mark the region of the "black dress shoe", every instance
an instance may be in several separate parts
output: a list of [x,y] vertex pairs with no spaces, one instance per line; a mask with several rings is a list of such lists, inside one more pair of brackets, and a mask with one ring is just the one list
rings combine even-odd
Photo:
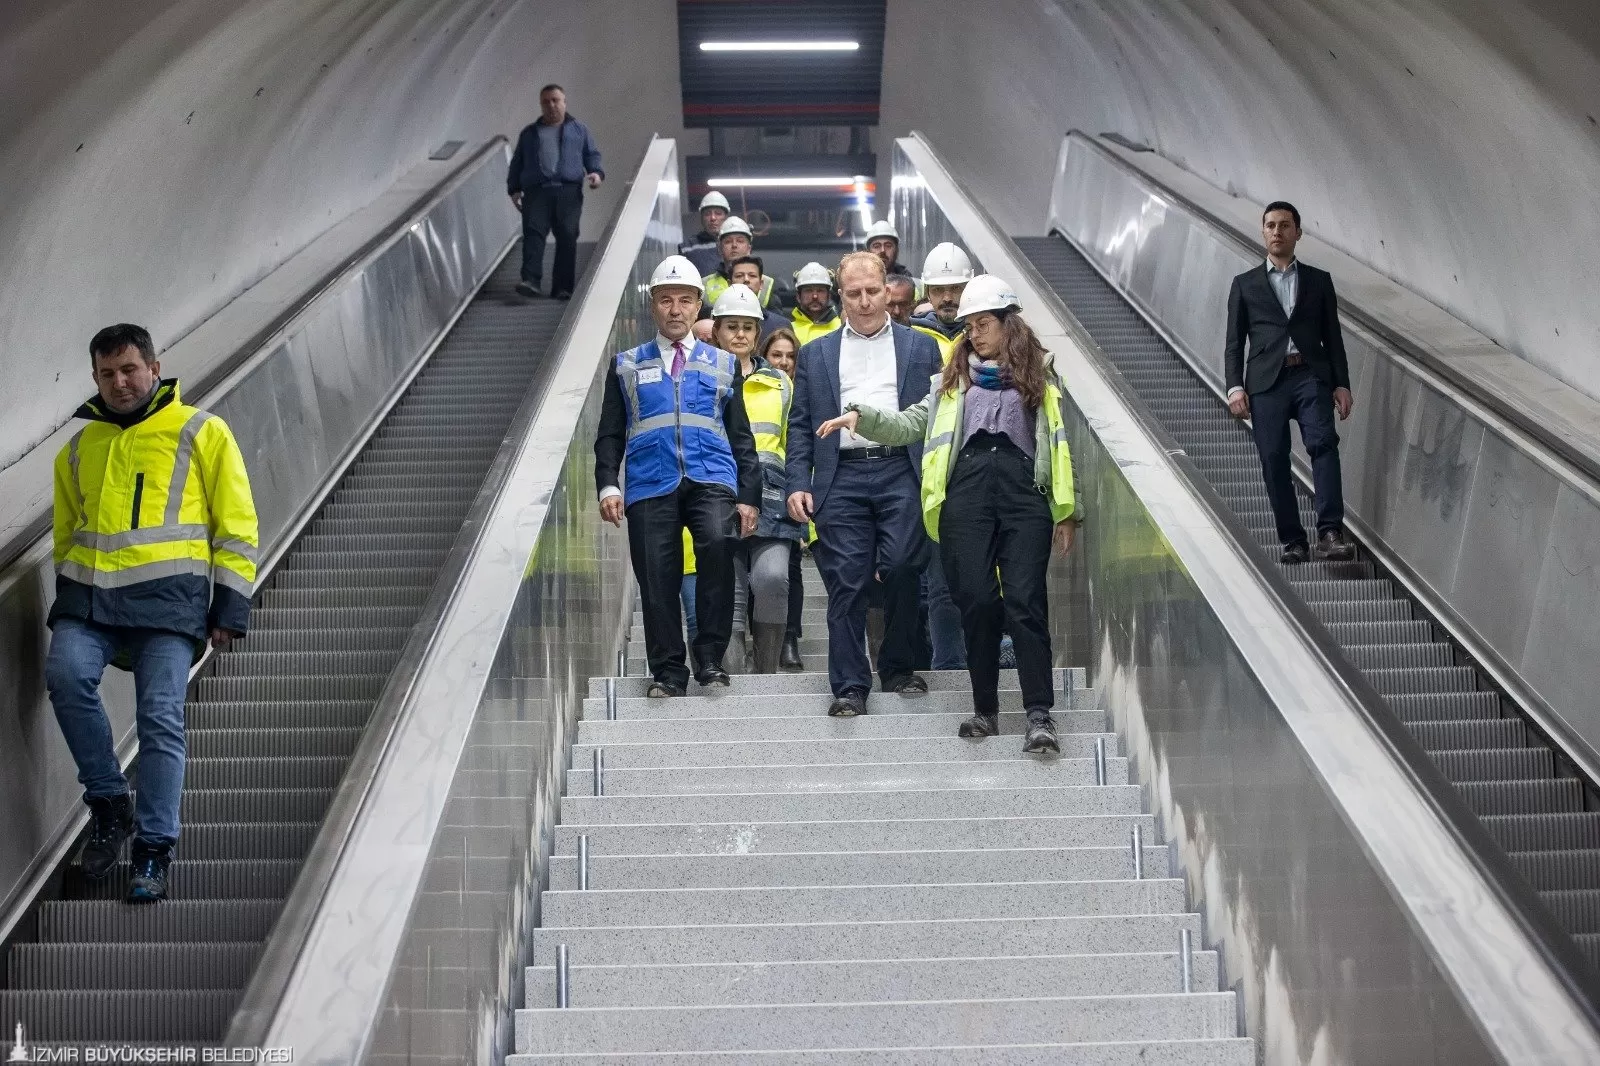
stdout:
[[979,711],[958,727],[958,736],[964,738],[979,739],[995,736],[999,734],[998,712],[985,713]]
[[654,699],[680,697],[684,695],[684,689],[669,682],[653,680],[647,688],[646,697]]
[[892,692],[903,695],[922,695],[928,693],[928,686],[925,680],[920,675],[912,673],[893,678],[887,687]]
[[1355,546],[1345,539],[1340,530],[1330,530],[1321,534],[1316,544],[1316,554],[1319,559],[1330,561],[1352,561],[1355,556]]
[[1294,543],[1283,547],[1279,562],[1288,565],[1296,565],[1306,563],[1309,558],[1308,546],[1303,543]]
[[730,683],[729,675],[719,664],[702,666],[695,674],[695,680],[703,687],[728,687]]
[[539,297],[541,294],[537,288],[529,282],[523,281],[516,285],[515,290],[518,294],[525,297],[534,298]]
[[864,696],[858,693],[850,692],[835,698],[828,709],[828,715],[836,717],[852,717],[866,714],[866,701]]
[[553,298],[559,301],[567,301],[571,299],[572,295],[570,291],[563,290],[554,293]]
[[780,668],[786,671],[801,671],[805,668],[798,647],[798,639],[793,637],[787,637],[783,644],[779,662]]
[[1060,748],[1056,730],[1052,719],[1047,715],[1040,717],[1030,717],[1023,749],[1026,754],[1059,754]]

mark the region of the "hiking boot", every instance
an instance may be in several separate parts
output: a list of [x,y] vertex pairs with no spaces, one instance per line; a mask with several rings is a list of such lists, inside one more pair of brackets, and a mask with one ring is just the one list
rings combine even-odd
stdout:
[[852,717],[867,714],[866,700],[863,694],[855,692],[848,692],[835,698],[828,709],[828,715],[836,717]]
[[122,847],[133,831],[134,809],[131,796],[125,793],[118,796],[88,798],[87,803],[91,811],[91,819],[88,835],[81,851],[79,860],[84,876],[91,880],[100,880],[107,876],[120,858]]
[[979,739],[995,736],[999,734],[998,712],[976,712],[958,727],[958,736],[962,738]]
[[158,902],[168,897],[168,875],[171,858],[171,847],[156,847],[135,841],[131,858],[132,878],[126,902],[137,904]]
[[1030,716],[1023,749],[1025,754],[1059,754],[1060,748],[1055,726],[1050,716],[1046,714],[1041,716]]

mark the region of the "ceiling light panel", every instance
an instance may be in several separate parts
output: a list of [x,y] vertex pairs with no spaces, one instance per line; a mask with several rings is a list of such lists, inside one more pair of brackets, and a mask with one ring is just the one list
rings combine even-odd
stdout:
[[858,41],[771,40],[749,41],[701,41],[698,48],[703,52],[854,52],[861,48]]

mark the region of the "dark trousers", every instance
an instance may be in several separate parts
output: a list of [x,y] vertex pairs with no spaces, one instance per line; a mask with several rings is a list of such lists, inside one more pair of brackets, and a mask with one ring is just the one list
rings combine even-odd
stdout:
[[960,610],[975,711],[997,713],[1001,635],[1007,631],[1012,637],[1024,707],[1030,712],[1050,710],[1054,702],[1046,578],[1052,545],[1053,525],[1049,504],[1033,483],[1033,461],[1003,437],[979,432],[958,454],[940,519],[940,555],[952,599]]
[[537,287],[541,284],[547,235],[554,233],[555,242],[551,293],[572,293],[576,286],[576,251],[583,197],[582,184],[544,186],[524,191],[522,208],[523,238],[521,280]]
[[1259,452],[1267,494],[1273,511],[1279,539],[1283,545],[1307,543],[1307,534],[1302,523],[1291,473],[1291,419],[1299,422],[1302,440],[1312,463],[1318,534],[1340,530],[1344,515],[1340,461],[1331,388],[1306,367],[1285,367],[1272,387],[1250,396],[1253,435]]
[[648,664],[653,679],[683,687],[689,676],[683,640],[684,620],[679,601],[683,575],[682,529],[689,528],[697,562],[695,601],[696,632],[693,645],[695,665],[720,665],[730,637],[733,606],[733,568],[735,495],[725,486],[702,484],[685,479],[672,494],[637,501],[626,509],[631,561],[640,590]]
[[827,608],[830,688],[836,697],[852,692],[864,694],[871,688],[872,672],[866,649],[866,616],[876,569],[881,580],[885,615],[885,636],[879,652],[878,671],[886,686],[913,671],[919,645],[918,622],[919,576],[926,557],[927,539],[922,529],[919,482],[907,456],[899,455],[884,458],[841,461],[825,500],[814,517],[819,539],[812,550],[828,594]]
[[791,542],[789,572],[788,612],[786,630],[786,639],[799,640],[802,634],[802,614],[804,607],[804,592],[801,568],[802,555],[800,541]]

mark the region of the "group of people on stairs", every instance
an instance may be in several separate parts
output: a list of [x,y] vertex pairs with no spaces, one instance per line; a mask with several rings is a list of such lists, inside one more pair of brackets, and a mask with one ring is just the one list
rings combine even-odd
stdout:
[[[628,524],[631,556],[640,591],[652,699],[682,696],[691,676],[703,687],[726,686],[750,636],[750,667],[760,673],[801,666],[794,645],[800,545],[808,540],[828,595],[829,715],[866,714],[875,666],[868,655],[867,614],[875,600],[883,607],[883,634],[875,665],[881,690],[909,697],[928,692],[921,669],[968,669],[975,708],[959,735],[978,739],[998,733],[1000,652],[1007,634],[1013,643],[1028,723],[1025,751],[1057,752],[1046,578],[1051,551],[1070,551],[1079,519],[1063,409],[1065,389],[1008,284],[993,275],[974,275],[969,257],[953,243],[934,248],[913,288],[927,313],[905,325],[889,313],[899,239],[885,222],[874,227],[867,251],[847,253],[833,273],[815,262],[798,271],[788,324],[769,327],[767,296],[779,290],[758,268],[732,274],[749,256],[747,228],[708,197],[701,210],[728,283],[711,286],[688,255],[670,256],[656,268],[649,286],[657,336],[612,360],[595,448],[597,489],[604,520]],[[689,646],[685,647],[680,591],[691,545],[694,571]]]

